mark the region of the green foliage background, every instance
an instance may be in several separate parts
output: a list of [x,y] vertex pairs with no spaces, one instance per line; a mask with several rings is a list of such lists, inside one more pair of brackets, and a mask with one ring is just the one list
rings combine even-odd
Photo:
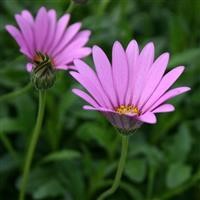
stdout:
[[[110,55],[112,43],[116,40],[122,41],[124,47],[134,37],[142,47],[147,41],[154,41],[156,48],[156,55],[166,51],[171,52],[171,60],[168,70],[172,67],[179,65],[186,65],[186,71],[178,81],[177,86],[186,85],[191,87],[192,91],[171,101],[177,107],[174,113],[160,114],[156,125],[145,125],[130,137],[130,145],[126,167],[120,187],[110,200],[163,200],[168,199],[175,200],[200,200],[200,118],[199,114],[200,104],[200,0],[88,0],[87,4],[74,6],[71,22],[82,21],[83,27],[92,30],[92,35],[89,46],[96,44],[104,48],[106,52]],[[45,119],[40,140],[35,154],[28,186],[27,199],[56,200],[95,200],[100,193],[110,186],[115,173],[120,151],[120,137],[104,117],[97,113],[82,110],[83,101],[71,93],[71,89],[78,84],[69,76],[68,72],[59,72],[55,86],[48,91]],[[38,97],[37,91],[33,88],[24,95],[0,102],[0,200],[17,200],[20,179],[25,156],[36,118]],[[69,0],[0,0],[0,95],[22,88],[29,83],[30,77],[25,70],[26,59],[19,53],[17,45],[4,29],[5,24],[15,24],[14,14],[26,8],[35,14],[39,7],[55,8],[59,16],[65,12],[69,4]],[[90,57],[86,60],[91,63]]]

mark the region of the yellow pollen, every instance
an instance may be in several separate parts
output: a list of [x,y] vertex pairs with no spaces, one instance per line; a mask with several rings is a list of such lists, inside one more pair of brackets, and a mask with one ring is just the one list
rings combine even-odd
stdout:
[[125,106],[126,105],[122,105],[120,106],[115,109],[117,113],[121,114],[119,115],[126,114],[139,114],[139,109],[135,106],[131,105]]

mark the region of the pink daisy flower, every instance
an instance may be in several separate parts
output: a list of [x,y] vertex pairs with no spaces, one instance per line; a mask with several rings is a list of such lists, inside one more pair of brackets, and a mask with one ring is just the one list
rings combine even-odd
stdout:
[[70,15],[68,14],[63,15],[58,21],[56,15],[56,11],[52,9],[48,11],[42,6],[37,13],[35,19],[29,11],[25,10],[20,13],[22,14],[16,14],[15,17],[18,27],[11,25],[7,25],[6,29],[16,41],[20,47],[20,51],[27,57],[29,61],[26,68],[28,72],[32,72],[36,69],[39,64],[42,65],[46,64],[45,72],[49,73],[54,70],[61,69],[66,70],[70,68],[74,68],[72,64],[74,58],[83,58],[91,53],[91,49],[85,46],[89,39],[90,35],[90,31],[86,30],[80,31],[81,23],[79,22],[69,25]]
[[112,51],[112,65],[109,61],[102,49],[95,45],[92,50],[93,60],[95,65],[96,71],[93,71],[87,64],[80,60],[74,60],[77,72],[69,72],[87,91],[87,93],[79,89],[73,89],[74,93],[84,99],[84,100],[91,105],[85,105],[83,108],[87,110],[95,110],[103,113],[110,122],[117,128],[126,133],[134,130],[139,127],[144,123],[154,124],[157,120],[155,114],[158,113],[174,111],[174,106],[165,102],[169,99],[191,89],[188,87],[179,87],[172,89],[170,88],[184,70],[184,66],[179,66],[164,74],[168,64],[169,58],[169,53],[164,53],[156,59],[154,57],[154,46],[152,42],[148,43],[140,52],[136,41],[132,39],[125,51],[119,42],[115,42]]

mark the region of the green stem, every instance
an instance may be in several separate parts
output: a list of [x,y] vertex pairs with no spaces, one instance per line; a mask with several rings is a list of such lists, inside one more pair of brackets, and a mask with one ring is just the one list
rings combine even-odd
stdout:
[[34,129],[30,143],[27,154],[24,167],[22,179],[22,182],[20,190],[19,200],[24,200],[25,198],[25,193],[28,180],[29,176],[30,169],[32,161],[36,146],[40,133],[41,130],[44,113],[45,108],[46,96],[46,91],[39,91],[39,107],[36,124]]
[[8,99],[12,99],[27,92],[31,87],[31,83],[29,83],[29,84],[25,86],[25,87],[13,92],[0,96],[0,102],[10,100]]
[[114,181],[112,186],[111,187],[111,188],[104,192],[99,196],[97,200],[103,200],[107,197],[114,193],[116,191],[120,184],[120,182],[122,175],[125,165],[127,155],[128,147],[128,137],[126,136],[122,136],[122,143],[121,154],[119,162],[118,167]]
[[67,13],[71,13],[74,7],[74,3],[73,0],[70,0],[70,3],[66,11]]
[[18,157],[16,152],[12,146],[12,145],[7,137],[4,133],[0,133],[0,138],[5,147],[10,154],[16,162],[17,160],[18,162]]

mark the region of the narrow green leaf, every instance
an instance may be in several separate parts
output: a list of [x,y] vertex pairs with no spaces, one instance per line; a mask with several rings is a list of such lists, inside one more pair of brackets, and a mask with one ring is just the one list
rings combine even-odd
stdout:
[[59,151],[48,155],[43,159],[43,162],[53,162],[66,160],[70,160],[75,159],[80,157],[80,153],[76,151],[72,150],[61,150],[63,151]]
[[0,121],[0,132],[4,132],[5,133],[9,132],[20,131],[21,129],[19,125],[17,120],[15,119],[4,117],[6,118],[1,118]]
[[195,60],[195,59],[199,59],[200,53],[200,48],[192,48],[194,49],[190,49],[174,56],[172,58],[169,64],[172,67],[182,64],[188,64]]
[[66,190],[59,182],[55,180],[51,180],[50,182],[47,182],[37,189],[33,194],[34,198],[37,199],[41,199],[53,197],[58,197],[56,196],[62,195],[64,194]]

